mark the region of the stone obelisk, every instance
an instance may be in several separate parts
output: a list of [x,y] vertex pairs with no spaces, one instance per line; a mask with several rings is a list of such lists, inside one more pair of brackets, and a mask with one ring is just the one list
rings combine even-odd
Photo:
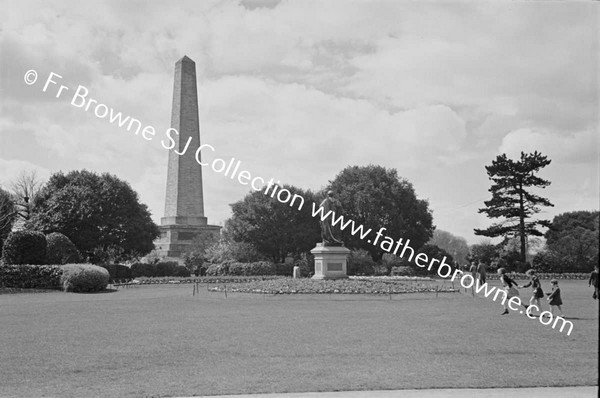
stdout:
[[204,214],[204,207],[202,169],[195,156],[200,144],[200,137],[198,103],[195,64],[189,57],[185,56],[175,63],[175,71],[171,123],[171,128],[177,130],[178,134],[171,130],[170,137],[175,141],[175,145],[169,152],[165,207],[165,213],[161,221],[160,229],[161,235],[156,243],[158,255],[168,259],[181,261],[181,257],[193,244],[195,249],[198,245],[208,246],[219,238],[220,226],[209,225]]

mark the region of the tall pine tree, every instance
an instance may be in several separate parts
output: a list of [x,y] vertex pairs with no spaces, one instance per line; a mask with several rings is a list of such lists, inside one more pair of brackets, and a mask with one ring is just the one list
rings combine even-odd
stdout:
[[549,200],[532,193],[528,188],[546,188],[550,182],[534,175],[540,170],[552,162],[536,151],[532,154],[521,153],[520,160],[516,161],[507,158],[506,154],[499,155],[490,166],[485,167],[488,175],[493,184],[489,190],[492,194],[492,199],[484,202],[487,207],[479,209],[479,213],[484,213],[490,218],[505,218],[500,222],[496,223],[485,229],[474,229],[475,234],[490,237],[504,237],[505,241],[514,237],[518,237],[520,241],[520,255],[522,263],[526,261],[526,244],[528,236],[543,236],[538,227],[549,227],[550,220],[531,220],[532,216],[541,211],[540,206],[554,206]]

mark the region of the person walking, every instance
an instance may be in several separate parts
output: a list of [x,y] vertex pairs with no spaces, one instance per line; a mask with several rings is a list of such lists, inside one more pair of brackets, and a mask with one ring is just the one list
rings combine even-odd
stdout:
[[479,275],[479,279],[480,285],[482,285],[486,283],[486,264],[481,261],[480,260],[477,269],[477,271]]
[[557,307],[560,312],[560,317],[564,317],[561,306],[563,304],[560,292],[560,289],[558,285],[558,281],[555,279],[551,279],[552,288],[552,292],[547,294],[549,297],[547,299],[551,308],[552,316],[554,316],[554,308]]
[[470,262],[469,271],[474,279],[475,280],[477,280],[477,266],[474,261],[472,261]]
[[[474,282],[477,281],[477,266],[474,261],[471,261],[470,264],[469,270],[474,281]],[[474,287],[472,287],[472,294],[474,298]]]
[[588,282],[588,286],[593,286],[594,288],[593,299],[600,299],[599,285],[600,281],[599,272],[599,267],[597,264],[592,272],[591,271],[590,277]]
[[[505,311],[500,315],[504,315],[509,313],[508,307],[508,303],[512,297],[519,297],[519,291],[514,286],[518,286],[516,282],[506,275],[506,271],[504,268],[500,268],[496,271],[500,276],[500,280],[502,284],[505,289],[508,299],[504,300],[504,305]],[[528,307],[528,305],[522,304],[526,310]]]
[[541,306],[540,299],[544,297],[544,293],[541,287],[541,283],[534,270],[530,268],[525,274],[530,277],[530,282],[526,285],[518,286],[521,288],[526,288],[532,286],[533,292],[532,290],[532,295],[529,301],[529,305],[533,305],[534,301],[537,305],[537,309],[541,311]]

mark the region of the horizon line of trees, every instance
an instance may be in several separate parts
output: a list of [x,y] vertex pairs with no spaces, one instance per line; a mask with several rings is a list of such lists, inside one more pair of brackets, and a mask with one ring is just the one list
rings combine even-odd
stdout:
[[[419,199],[411,183],[398,175],[396,170],[374,165],[347,167],[317,193],[290,185],[281,185],[288,190],[318,204],[329,190],[333,190],[341,204],[344,217],[373,230],[385,227],[389,236],[409,237],[413,249],[444,254],[461,265],[468,261],[483,261],[493,268],[500,266],[520,272],[532,267],[545,272],[588,272],[598,261],[598,211],[573,211],[560,214],[551,221],[533,219],[542,206],[552,206],[549,200],[531,192],[531,188],[544,188],[551,183],[535,175],[551,161],[537,152],[530,154],[521,153],[521,158],[515,161],[500,154],[486,170],[492,183],[490,190],[492,197],[479,212],[500,220],[486,229],[475,229],[476,234],[492,238],[503,238],[499,244],[484,242],[471,245],[463,238],[435,228],[427,200]],[[83,170],[54,173],[44,185],[33,172],[21,174],[11,186],[11,193],[0,186],[0,242],[4,241],[13,228],[36,230],[46,234],[54,232],[62,233],[72,241],[86,260],[95,263],[137,260],[153,251],[158,228],[151,218],[147,206],[140,202],[137,194],[128,183],[111,174]],[[220,241],[205,251],[206,245],[191,245],[187,254],[201,261],[218,258],[239,261],[243,260],[283,262],[288,258],[305,258],[320,239],[319,219],[312,216],[309,205],[299,210],[254,190],[232,205],[232,215],[225,223]],[[336,227],[336,231],[349,249],[366,253],[375,264],[391,264],[389,254],[379,247]],[[535,256],[530,252],[535,243],[539,246]],[[546,245],[540,247],[543,236]],[[547,228],[544,234],[539,227]]]

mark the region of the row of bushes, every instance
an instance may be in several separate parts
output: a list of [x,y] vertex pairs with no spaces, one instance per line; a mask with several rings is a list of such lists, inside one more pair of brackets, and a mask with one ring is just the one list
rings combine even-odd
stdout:
[[226,276],[224,275],[238,276],[292,276],[294,267],[299,266],[302,274],[307,273],[303,276],[309,276],[306,267],[303,273],[303,267],[297,263],[283,263],[277,264],[265,261],[260,261],[258,262],[243,263],[237,262],[227,262],[220,264],[209,264],[206,270],[206,276]]
[[3,243],[1,253],[1,262],[4,264],[28,264],[33,265],[78,263],[81,259],[78,250],[68,237],[63,234],[55,232],[45,235],[41,232],[24,230],[11,232]]
[[109,281],[109,272],[105,269],[101,267],[89,264],[42,265],[32,265],[24,264],[14,265],[4,264],[0,266],[0,287],[11,288],[57,289],[75,292],[95,292],[105,290]]
[[166,277],[170,276],[177,277],[189,277],[191,274],[190,270],[184,266],[180,265],[176,262],[159,262],[155,264],[139,263],[133,263],[129,269],[129,276],[125,276],[126,271],[123,269],[123,277],[116,277],[113,279],[127,279],[141,277]]
[[[556,279],[575,279],[580,280],[584,279],[586,280],[590,278],[590,273],[536,273],[539,279],[545,280]],[[511,273],[506,274],[513,279],[530,279],[530,277],[524,273],[509,272]],[[499,275],[495,273],[489,273],[486,275],[487,279],[499,279]]]

